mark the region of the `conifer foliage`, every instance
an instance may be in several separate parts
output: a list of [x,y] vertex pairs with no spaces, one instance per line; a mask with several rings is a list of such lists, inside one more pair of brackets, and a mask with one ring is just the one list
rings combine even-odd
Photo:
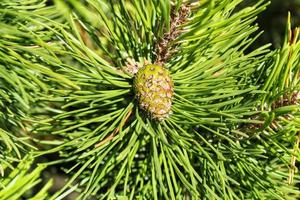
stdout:
[[[285,40],[281,48],[273,51],[266,45],[252,51],[250,46],[260,34],[255,23],[256,17],[269,4],[261,0],[241,9],[237,9],[242,0],[208,0],[198,1],[176,0],[86,0],[57,0],[52,3],[41,0],[1,0],[0,5],[0,199],[63,199],[67,198],[88,199],[296,199],[300,197],[298,168],[300,131],[299,92],[300,47],[299,28],[292,29],[290,17],[287,23]],[[57,188],[54,178],[57,172],[67,179]],[[162,72],[151,72],[152,68]]]

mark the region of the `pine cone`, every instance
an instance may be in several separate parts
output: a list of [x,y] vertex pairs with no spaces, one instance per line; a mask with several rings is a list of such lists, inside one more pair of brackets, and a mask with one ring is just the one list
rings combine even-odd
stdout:
[[137,99],[140,107],[144,110],[153,118],[161,121],[169,116],[171,112],[172,99],[173,95],[173,83],[168,70],[161,66],[157,65],[150,64],[143,67],[138,71],[135,77],[134,82],[134,88]]

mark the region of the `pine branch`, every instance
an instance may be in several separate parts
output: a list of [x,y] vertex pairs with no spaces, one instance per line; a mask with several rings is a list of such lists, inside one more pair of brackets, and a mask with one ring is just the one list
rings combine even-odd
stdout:
[[[0,158],[14,169],[10,161],[22,151],[23,157],[31,151],[45,163],[31,174],[29,166],[22,173],[34,178],[28,188],[33,188],[45,166],[61,168],[69,177],[65,185],[48,199],[61,199],[75,192],[79,199],[145,198],[151,199],[279,199],[289,196],[297,198],[300,194],[295,187],[300,177],[295,174],[292,185],[288,183],[290,159],[295,159],[293,148],[298,131],[298,83],[299,49],[298,29],[292,33],[289,20],[285,42],[281,50],[269,51],[269,44],[250,52],[249,47],[260,34],[254,24],[257,14],[266,9],[267,5],[263,0],[241,10],[235,10],[242,0],[225,0],[205,1],[191,5],[184,1],[94,1],[55,1],[55,6],[46,6],[43,1],[34,0],[21,3],[1,3],[0,23],[4,24],[0,38],[1,124],[1,148],[9,152],[9,156]],[[169,71],[174,83],[174,97],[172,101],[172,114],[164,120],[156,121],[139,106],[133,86],[134,74],[127,74],[124,69],[129,60],[142,66],[147,62],[161,64]],[[46,198],[46,191],[50,186],[51,181],[36,195]],[[2,195],[9,195],[22,186],[17,184]],[[0,168],[0,172],[6,176],[7,172]],[[20,190],[18,197],[25,196]],[[5,186],[11,181],[4,180]],[[32,160],[28,165],[35,166]],[[24,143],[22,135],[27,136]]]

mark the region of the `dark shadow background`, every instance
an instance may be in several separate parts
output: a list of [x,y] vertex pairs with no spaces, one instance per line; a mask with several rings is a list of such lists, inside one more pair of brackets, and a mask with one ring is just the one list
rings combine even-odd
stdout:
[[[292,23],[292,27],[295,28],[296,26],[300,27],[300,0],[270,0],[271,4],[268,6],[267,10],[262,13],[258,16],[257,22],[259,25],[260,29],[265,31],[262,36],[258,39],[254,45],[254,48],[262,45],[267,43],[271,43],[273,48],[279,48],[282,44],[285,32],[287,21],[288,12],[290,11],[291,15]],[[255,3],[257,0],[246,0],[246,3]]]

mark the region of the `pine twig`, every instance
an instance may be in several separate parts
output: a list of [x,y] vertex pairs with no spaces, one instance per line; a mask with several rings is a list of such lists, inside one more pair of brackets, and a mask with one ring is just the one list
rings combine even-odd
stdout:
[[167,61],[171,56],[173,52],[174,54],[174,47],[169,47],[170,43],[176,39],[181,33],[183,31],[179,30],[179,28],[183,23],[187,21],[187,17],[189,16],[191,9],[190,5],[183,5],[179,10],[177,15],[175,14],[175,10],[173,9],[172,11],[170,23],[170,31],[163,36],[163,37],[157,45],[157,51],[156,53],[157,57],[155,63],[156,64],[161,65]]

